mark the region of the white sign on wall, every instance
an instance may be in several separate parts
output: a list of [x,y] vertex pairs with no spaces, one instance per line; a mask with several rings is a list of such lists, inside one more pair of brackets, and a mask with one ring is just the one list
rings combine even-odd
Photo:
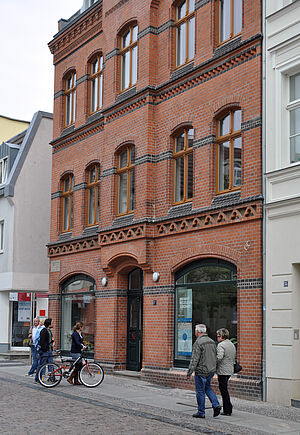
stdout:
[[16,292],[9,292],[9,301],[18,301],[18,293]]

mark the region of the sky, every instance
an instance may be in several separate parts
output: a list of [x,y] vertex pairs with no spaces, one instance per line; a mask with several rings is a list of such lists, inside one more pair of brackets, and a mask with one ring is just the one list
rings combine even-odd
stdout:
[[58,21],[62,18],[68,19],[81,8],[83,0],[0,0],[0,115],[21,120],[30,121],[36,111],[40,110],[49,112],[53,112],[53,90],[54,76],[53,57],[48,47],[48,43],[52,40],[54,35],[58,32]]

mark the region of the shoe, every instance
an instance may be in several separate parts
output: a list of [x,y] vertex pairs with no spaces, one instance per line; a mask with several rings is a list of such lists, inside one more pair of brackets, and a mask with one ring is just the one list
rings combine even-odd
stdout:
[[214,408],[213,417],[215,417],[219,416],[219,415],[221,411],[221,406],[216,407]]
[[222,412],[221,415],[227,416],[231,416],[233,414],[231,412],[229,413]]
[[194,416],[192,417],[197,418],[205,418],[205,415],[201,415],[201,414],[196,413],[192,415]]
[[34,380],[34,383],[39,384],[39,381],[38,380]]

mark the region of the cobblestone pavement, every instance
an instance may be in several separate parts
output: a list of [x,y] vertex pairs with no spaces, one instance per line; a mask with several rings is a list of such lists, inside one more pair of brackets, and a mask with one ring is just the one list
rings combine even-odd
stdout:
[[6,367],[0,365],[0,434],[41,434],[45,433],[66,434],[135,434],[188,434],[193,433],[223,435],[236,435],[276,433],[295,435],[300,435],[300,410],[296,408],[273,406],[259,402],[250,402],[234,399],[235,418],[222,417],[212,418],[212,409],[207,409],[206,420],[192,419],[191,414],[196,412],[194,392],[155,386],[139,380],[113,376],[106,376],[102,385],[94,389],[71,386],[64,380],[56,388],[48,389],[34,383],[33,378],[23,376],[29,370],[26,366]]

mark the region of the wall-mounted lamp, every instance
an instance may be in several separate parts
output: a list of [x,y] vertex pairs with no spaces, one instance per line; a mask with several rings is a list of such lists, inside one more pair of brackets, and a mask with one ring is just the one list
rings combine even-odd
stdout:
[[102,286],[106,286],[108,281],[107,282],[107,278],[105,277],[103,277],[101,282],[102,284]]
[[158,272],[153,272],[153,273],[152,277],[154,282],[157,282],[159,280],[159,276],[160,276]]

